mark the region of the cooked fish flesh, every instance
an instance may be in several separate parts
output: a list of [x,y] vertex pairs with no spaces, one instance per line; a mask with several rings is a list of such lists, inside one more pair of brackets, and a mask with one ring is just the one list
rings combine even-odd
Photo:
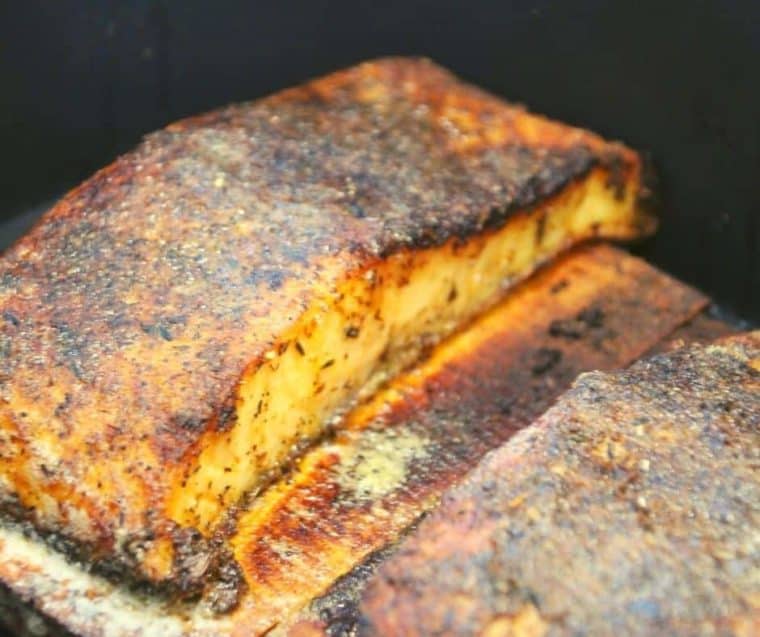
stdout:
[[484,461],[472,475],[445,498],[442,508],[425,521],[369,585],[363,601],[363,633],[369,635],[756,635],[760,629],[760,482],[756,473],[760,440],[760,330],[705,346],[693,345],[641,361],[622,373],[585,373],[555,406]]
[[512,284],[569,245],[590,237],[633,238],[651,230],[651,218],[641,211],[641,162],[634,152],[587,132],[535,116],[472,87],[425,60],[390,59],[363,64],[249,104],[233,106],[168,126],[67,195],[0,260],[0,503],[4,516],[25,521],[89,563],[165,586],[178,594],[195,594],[203,582],[220,581],[230,589],[240,573],[224,546],[231,513],[243,494],[256,492],[355,402],[435,342],[490,305]]

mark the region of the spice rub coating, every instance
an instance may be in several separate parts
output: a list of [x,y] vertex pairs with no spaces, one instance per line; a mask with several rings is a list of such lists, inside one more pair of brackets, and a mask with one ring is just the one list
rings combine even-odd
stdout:
[[379,572],[363,598],[363,634],[446,635],[698,635],[756,635],[759,625],[760,553],[758,538],[760,487],[756,474],[760,434],[760,331],[701,346],[695,345],[641,361],[622,373],[585,373],[552,409],[483,461],[464,483],[448,494],[440,510],[422,523],[414,535]]
[[[272,454],[233,438],[242,417],[254,418],[276,401],[278,386],[252,399],[240,389],[264,367],[274,372],[283,356],[310,355],[292,332],[307,311],[313,311],[303,329],[304,340],[322,323],[326,298],[340,311],[346,340],[357,339],[375,288],[405,285],[407,257],[427,259],[432,250],[464,251],[474,236],[484,245],[492,234],[558,197],[568,197],[593,176],[619,205],[620,215],[608,226],[595,222],[587,233],[567,231],[555,244],[562,247],[589,234],[625,238],[647,231],[647,220],[633,211],[640,186],[638,156],[620,145],[606,143],[593,134],[531,115],[464,83],[426,60],[390,59],[364,64],[250,104],[232,106],[168,126],[67,195],[0,260],[0,510],[86,547],[92,561],[104,560],[152,582],[172,581],[179,592],[196,592],[206,579],[235,580],[214,531],[243,488],[255,488],[288,452],[319,431],[312,425],[283,434],[266,423],[259,428],[257,444],[272,444]],[[312,361],[323,376],[347,382],[347,397],[355,397],[367,375],[352,379],[333,358]],[[252,461],[225,453],[203,456],[218,440],[255,457]],[[257,478],[225,482],[241,466]],[[389,260],[395,264],[383,282],[372,277]],[[539,253],[530,267],[551,256],[554,247]],[[537,246],[543,241],[543,220],[534,234]],[[523,276],[528,268],[503,275]]]

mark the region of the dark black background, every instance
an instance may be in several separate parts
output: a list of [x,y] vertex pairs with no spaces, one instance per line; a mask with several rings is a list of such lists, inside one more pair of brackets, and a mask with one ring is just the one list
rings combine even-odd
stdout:
[[[660,234],[641,248],[643,254],[672,273],[699,286],[743,315],[760,320],[760,2],[735,0],[634,2],[542,0],[511,2],[387,1],[319,2],[131,1],[94,0],[90,2],[0,0],[0,213],[7,219],[46,203],[137,142],[141,134],[177,118],[232,101],[250,99],[359,60],[387,54],[427,55],[496,93],[568,122],[583,125],[652,153],[660,174],[665,217]],[[28,222],[24,219],[4,228],[3,245]]]
[[660,173],[664,215],[661,232],[639,249],[644,255],[676,275],[705,289],[722,303],[749,318],[760,320],[760,5],[756,0],[673,0],[616,2],[608,0],[548,0],[481,2],[419,1],[286,2],[57,0],[35,1],[0,0],[0,221],[0,246],[6,245],[55,197],[136,143],[140,135],[177,118],[232,101],[250,99],[362,59],[389,54],[427,55],[496,93],[563,120],[588,127],[652,153]]

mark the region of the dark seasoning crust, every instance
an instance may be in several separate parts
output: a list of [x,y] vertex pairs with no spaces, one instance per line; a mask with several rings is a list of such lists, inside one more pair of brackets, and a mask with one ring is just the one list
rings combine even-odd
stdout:
[[543,416],[486,459],[470,477],[446,497],[443,504],[383,566],[365,594],[360,634],[424,635],[522,634],[571,635],[620,634],[631,635],[756,634],[760,613],[756,596],[760,554],[754,533],[760,521],[760,486],[756,474],[760,436],[760,331],[706,346],[692,346],[645,360],[620,373],[587,373]]
[[[180,555],[172,576],[174,592],[194,594],[203,581],[235,568],[219,556],[216,542],[166,520],[161,509],[167,473],[181,471],[198,452],[195,445],[205,431],[230,427],[231,399],[240,376],[308,306],[315,288],[333,289],[338,279],[394,252],[436,245],[501,226],[510,216],[551,196],[598,165],[620,170],[630,155],[588,133],[548,123],[544,141],[529,140],[513,124],[522,111],[462,83],[427,61],[388,60],[361,66],[251,104],[234,106],[176,124],[154,135],[65,197],[32,231],[5,254],[0,267],[0,400],[10,406],[2,462],[24,457],[33,446],[41,418],[55,443],[69,450],[60,464],[37,463],[51,492],[71,509],[41,520],[37,504],[22,512],[13,493],[0,493],[0,505],[8,515],[32,521],[39,531],[72,534],[71,511],[86,510],[95,526],[73,534],[88,557],[110,570],[140,570],[141,544],[158,535],[169,536]],[[113,491],[101,498],[85,496],[77,489],[94,465],[110,467]],[[449,109],[471,112],[476,120],[475,142],[459,146],[470,135],[448,117]],[[490,126],[506,129],[508,142],[490,143],[485,134]],[[97,426],[79,427],[83,414],[98,421]],[[117,542],[118,529],[129,529],[128,539]]]

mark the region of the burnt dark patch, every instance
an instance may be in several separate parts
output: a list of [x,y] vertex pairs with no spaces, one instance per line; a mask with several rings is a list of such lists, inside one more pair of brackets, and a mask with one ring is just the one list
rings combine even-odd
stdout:
[[499,393],[494,399],[496,408],[501,415],[506,416],[511,415],[513,410],[517,403],[517,397],[511,396]]
[[563,279],[551,286],[550,291],[551,295],[555,295],[567,288],[570,284],[567,279]]
[[620,154],[608,151],[602,154],[601,164],[608,172],[605,184],[607,188],[612,189],[615,197],[618,201],[622,201],[625,197],[627,176],[628,168]]
[[217,431],[228,431],[234,426],[237,420],[235,405],[227,403],[220,408],[218,414],[216,421],[216,427]]
[[168,341],[172,341],[174,338],[169,326],[162,322],[157,322],[155,323],[141,323],[140,327],[145,334]]
[[176,527],[171,535],[175,553],[174,575],[172,585],[174,595],[182,599],[193,600],[202,596],[216,614],[229,612],[237,606],[241,595],[246,589],[245,581],[241,570],[223,539],[217,535],[206,539],[195,529],[183,527]]
[[577,318],[586,324],[589,328],[596,329],[603,327],[605,318],[603,310],[598,307],[589,307],[580,312]]
[[218,614],[228,613],[235,609],[239,603],[241,597],[247,588],[241,567],[229,555],[216,569],[215,577],[210,578],[204,596],[213,611]]
[[15,314],[7,310],[2,313],[3,319],[15,327],[18,327],[20,324],[20,320]]
[[553,369],[560,361],[562,357],[562,352],[557,349],[543,347],[534,351],[531,357],[531,373],[535,376],[541,375]]
[[365,218],[367,215],[367,213],[363,206],[358,203],[354,201],[349,203],[348,208],[349,212],[354,218],[361,219]]
[[362,594],[368,581],[383,561],[387,560],[395,551],[395,546],[389,546],[371,554],[349,572],[340,578],[321,596],[312,601],[311,608],[324,625],[325,631],[328,637],[354,637],[362,619],[361,611],[359,606]]
[[536,223],[536,226],[534,240],[535,245],[538,246],[542,243],[544,236],[546,226],[547,214],[545,211],[539,217]]
[[591,307],[585,309],[579,313],[573,318],[565,319],[559,319],[552,321],[549,327],[549,334],[554,337],[570,340],[577,340],[581,338],[591,330],[595,330],[604,327],[604,311],[597,307]]
[[64,400],[59,403],[54,410],[54,414],[56,418],[61,418],[65,413],[68,409],[71,403],[72,398],[72,394],[67,392],[64,397]]
[[587,329],[586,324],[576,319],[553,320],[549,327],[549,333],[551,336],[574,340],[581,338]]
[[265,285],[271,291],[275,291],[281,288],[286,280],[290,276],[290,272],[286,270],[278,268],[272,268],[264,266],[257,268],[246,277],[246,283],[253,286]]
[[354,326],[350,326],[346,328],[345,332],[345,336],[348,338],[353,339],[358,337],[360,333],[360,329],[358,327]]
[[202,417],[196,414],[188,413],[179,413],[174,415],[171,419],[172,424],[185,430],[193,432],[198,432],[203,430],[206,423],[206,420]]

